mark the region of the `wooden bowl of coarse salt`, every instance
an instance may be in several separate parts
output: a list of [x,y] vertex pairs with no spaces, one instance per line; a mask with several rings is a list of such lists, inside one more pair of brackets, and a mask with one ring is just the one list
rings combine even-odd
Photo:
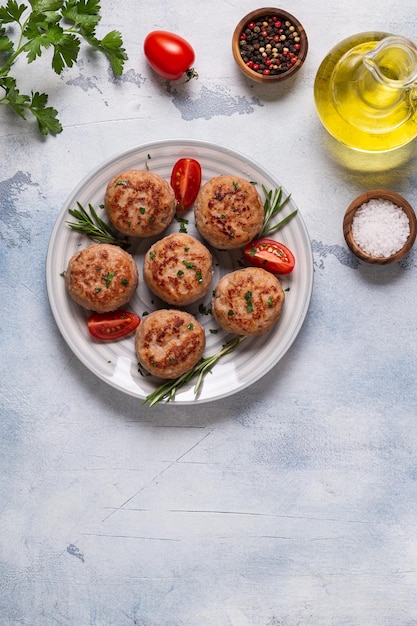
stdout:
[[387,190],[378,189],[362,193],[350,204],[345,213],[343,224],[343,231],[346,242],[351,251],[359,258],[368,263],[382,265],[393,263],[403,258],[411,249],[415,242],[417,231],[417,224],[416,215],[412,206],[400,194]]

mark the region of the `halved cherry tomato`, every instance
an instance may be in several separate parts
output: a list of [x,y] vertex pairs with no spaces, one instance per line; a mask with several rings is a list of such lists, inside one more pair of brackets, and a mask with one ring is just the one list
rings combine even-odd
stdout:
[[185,73],[188,80],[194,77],[198,77],[196,71],[191,67],[195,59],[195,54],[193,49],[187,41],[178,35],[167,31],[157,30],[149,33],[145,39],[144,44],[144,51],[146,59],[152,68],[161,76],[169,80],[179,80]]
[[170,183],[174,191],[177,202],[177,209],[188,209],[194,202],[198,193],[201,183],[201,167],[198,161],[191,158],[180,158],[175,164],[172,171]]
[[293,271],[295,264],[295,258],[291,251],[283,244],[271,239],[263,238],[251,242],[246,247],[244,251],[244,256],[247,262],[254,266],[263,268],[274,274],[287,274]]
[[89,316],[87,321],[89,333],[96,338],[102,340],[116,340],[131,333],[136,329],[140,322],[139,316],[131,312],[120,310],[106,313],[94,313]]

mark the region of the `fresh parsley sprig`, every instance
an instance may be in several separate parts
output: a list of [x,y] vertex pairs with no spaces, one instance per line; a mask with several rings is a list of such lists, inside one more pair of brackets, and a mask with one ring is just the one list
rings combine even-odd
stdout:
[[[29,95],[21,94],[18,88],[16,79],[11,75],[13,65],[21,55],[25,55],[28,63],[32,63],[36,58],[41,56],[44,50],[49,48],[53,49],[51,65],[56,74],[61,74],[65,67],[72,67],[77,60],[82,40],[106,56],[115,75],[122,75],[124,62],[127,58],[120,32],[113,30],[100,39],[96,36],[96,28],[101,19],[99,0],[29,0],[29,3],[19,3],[15,0],[8,0],[6,4],[0,8],[0,86],[3,90],[3,94],[0,98],[0,103],[10,106],[12,110],[24,119],[29,112],[36,118],[40,132],[44,135],[61,133],[62,129],[56,108],[47,106],[48,94],[36,92]],[[17,31],[16,39],[12,39],[9,35],[13,35]]]
[[68,212],[78,221],[74,222],[66,222],[70,228],[87,236],[94,241],[101,243],[108,243],[120,246],[126,250],[130,245],[126,237],[121,239],[116,231],[109,226],[104,220],[100,218],[93,206],[89,203],[88,207],[90,214],[86,211],[86,209],[77,201],[78,209],[68,209]]
[[262,187],[265,197],[264,206],[264,220],[262,228],[257,237],[263,237],[272,233],[281,228],[297,214],[297,210],[295,210],[279,222],[275,224],[270,225],[272,221],[285,206],[289,201],[291,197],[291,194],[282,200],[283,193],[282,186],[273,190],[267,190],[263,184]]
[[176,379],[164,383],[159,386],[145,398],[142,404],[148,403],[151,408],[161,401],[168,402],[174,398],[178,390],[190,381],[197,377],[194,387],[194,394],[197,395],[206,374],[210,373],[215,364],[224,356],[232,352],[246,337],[244,336],[236,336],[223,345],[221,350],[217,353],[211,356],[204,358],[192,368]]

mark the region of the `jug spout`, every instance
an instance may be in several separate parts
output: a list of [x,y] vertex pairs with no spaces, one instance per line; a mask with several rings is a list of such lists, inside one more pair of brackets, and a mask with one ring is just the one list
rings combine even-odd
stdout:
[[388,36],[381,40],[377,46],[365,54],[363,60],[365,65],[372,73],[375,79],[393,89],[403,90],[417,85],[417,46],[406,38],[401,36]]
[[335,138],[351,147],[368,152],[381,152],[395,149],[404,145],[417,137],[417,45],[401,35],[372,31],[354,35],[342,41],[329,52],[318,69],[314,86],[314,96],[317,110],[324,125]]

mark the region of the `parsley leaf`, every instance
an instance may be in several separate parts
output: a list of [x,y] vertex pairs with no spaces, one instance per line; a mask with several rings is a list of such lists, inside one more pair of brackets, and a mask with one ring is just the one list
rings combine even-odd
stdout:
[[63,29],[58,25],[53,25],[45,30],[45,23],[38,22],[36,23],[30,23],[25,31],[25,34],[29,40],[24,47],[27,52],[27,58],[29,63],[33,62],[37,56],[41,56],[42,52],[42,47],[47,48],[53,45],[54,51],[52,61],[52,67],[57,74],[61,74],[64,67],[72,67],[78,56],[80,46],[80,42],[75,35],[65,33]]
[[[20,55],[25,55],[28,63],[33,63],[47,48],[53,48],[51,64],[54,73],[61,74],[65,67],[71,68],[77,61],[82,40],[106,56],[115,75],[121,75],[127,56],[120,31],[110,31],[101,40],[96,36],[95,29],[101,19],[100,12],[100,0],[31,0],[27,3],[19,3],[15,0],[8,0],[6,4],[0,8],[0,89],[3,89],[3,96],[0,90],[0,103],[8,106],[25,120],[28,111],[36,118],[40,132],[45,135],[49,133],[56,134],[63,130],[58,118],[56,109],[47,106],[48,96],[38,91],[29,95],[20,93],[15,79],[11,74],[12,66]],[[16,24],[11,34],[17,33],[15,42],[9,35],[4,25]]]
[[65,19],[73,23],[74,26],[82,29],[85,34],[93,34],[97,25],[101,19],[99,14],[100,8],[99,0],[83,0],[79,1],[75,0],[68,0],[65,4],[62,10],[62,14]]
[[[7,98],[7,102],[11,109],[25,120],[28,111],[36,118],[41,134],[46,135],[50,132],[56,134],[62,131],[62,127],[57,118],[57,111],[52,107],[46,107],[48,98],[46,94],[35,93],[30,96],[21,94],[16,86],[16,80],[10,77],[0,78],[0,85],[4,90],[6,94],[3,98]],[[0,98],[0,103],[3,101]]]
[[10,52],[14,50],[13,42],[7,37],[6,32],[4,28],[0,28],[0,52]]
[[0,21],[6,24],[6,23],[19,22],[21,18],[27,7],[23,4],[18,5],[18,3],[14,0],[9,0],[6,6],[0,8]]
[[6,95],[4,97],[8,102],[9,106],[19,115],[23,118],[25,118],[25,111],[27,107],[27,103],[30,102],[30,97],[26,95],[21,95],[19,91],[16,86],[16,82],[14,78],[10,77],[0,78],[0,85],[4,90]]
[[48,14],[52,12],[59,11],[62,6],[62,0],[29,0],[32,10],[33,14],[39,13]]
[[122,37],[120,32],[114,30],[106,34],[97,48],[106,55],[111,65],[113,71],[116,76],[122,74],[124,61],[126,60],[126,53],[122,45]]
[[41,94],[38,92],[32,94],[32,98],[28,108],[37,120],[39,129],[42,135],[47,135],[48,133],[57,134],[62,131],[62,127],[57,118],[57,112],[55,108],[45,106],[49,97],[45,94]]

